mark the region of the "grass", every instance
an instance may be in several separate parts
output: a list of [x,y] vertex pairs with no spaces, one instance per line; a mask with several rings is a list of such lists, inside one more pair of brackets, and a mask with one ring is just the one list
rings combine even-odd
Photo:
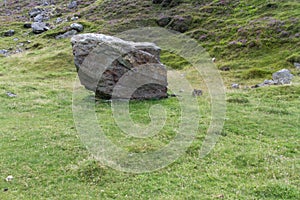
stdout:
[[[3,179],[9,175],[13,175],[15,179],[11,182],[0,181],[1,199],[93,199],[97,198],[114,199],[211,199],[222,197],[228,199],[296,199],[299,194],[299,158],[299,108],[298,104],[300,89],[298,76],[293,86],[269,87],[252,90],[238,90],[228,91],[228,109],[226,121],[220,140],[212,152],[205,159],[200,159],[198,155],[209,121],[209,107],[207,94],[199,99],[199,105],[202,106],[203,114],[196,139],[184,155],[173,164],[161,170],[152,173],[138,174],[123,173],[101,165],[88,152],[78,137],[72,117],[72,89],[76,73],[73,64],[63,59],[59,60],[61,51],[51,47],[1,59],[1,113],[1,169],[0,174]],[[110,103],[99,102],[96,106],[97,113],[110,138],[130,151],[139,152],[148,151],[159,147],[172,139],[171,125],[167,126],[163,132],[158,135],[156,140],[122,140],[111,116]],[[132,118],[140,123],[150,122],[147,114],[149,106],[159,103],[171,108],[176,106],[176,98],[159,101],[133,102],[130,106]],[[172,125],[178,114],[168,111]],[[15,99],[5,95],[8,90],[18,95]],[[193,79],[193,72],[185,69],[188,78]],[[66,48],[64,52],[72,52],[69,46],[60,44]],[[54,62],[44,62],[55,57],[59,58]],[[42,56],[43,52],[49,52],[45,56],[35,57],[35,53]],[[8,192],[3,192],[4,188],[8,188]],[[135,141],[132,146],[127,143]],[[72,55],[68,53],[62,57]]]
[[[290,68],[295,75],[300,72],[293,68],[293,63],[299,60],[299,38],[281,38],[269,24],[275,19],[286,22],[280,28],[294,34],[298,31],[299,22],[289,21],[299,15],[299,3],[295,1],[278,1],[262,2],[257,0],[247,1],[230,1],[228,9],[217,5],[218,1],[193,1],[183,0],[179,6],[163,8],[157,4],[152,7],[150,1],[129,1],[113,2],[96,1],[92,4],[84,4],[78,11],[84,16],[80,20],[86,27],[85,32],[102,32],[112,34],[130,27],[153,25],[161,13],[172,17],[186,14],[187,9],[193,20],[186,34],[196,39],[216,58],[218,67],[227,66],[232,70],[227,72],[220,72],[227,88],[227,116],[218,142],[210,154],[202,159],[198,157],[210,120],[210,97],[201,76],[182,58],[170,52],[162,51],[161,60],[170,67],[177,70],[187,78],[193,87],[204,91],[204,95],[197,98],[201,113],[197,135],[192,144],[180,158],[167,167],[151,173],[134,174],[117,171],[98,162],[89,152],[81,140],[74,124],[72,109],[72,95],[76,73],[69,39],[57,40],[52,38],[70,23],[61,24],[58,28],[37,36],[26,34],[29,30],[22,28],[22,23],[5,20],[0,28],[0,33],[13,28],[17,34],[12,37],[1,37],[0,49],[12,47],[13,51],[18,43],[32,40],[25,46],[29,49],[22,53],[0,58],[0,123],[0,199],[179,199],[297,199],[300,195],[299,127],[300,76],[295,76],[291,85],[266,87],[254,89],[243,87],[237,90],[229,87],[234,82],[239,83],[243,86],[251,86],[271,77],[272,72],[284,68]],[[177,97],[156,101],[130,102],[130,115],[135,123],[146,124],[150,122],[148,114],[149,108],[156,104],[165,105],[168,117],[166,125],[159,134],[147,139],[125,137],[120,131],[112,117],[110,102],[97,101],[95,105],[96,115],[107,137],[129,152],[142,152],[155,151],[171,141],[175,135],[174,127],[178,126],[180,112]],[[257,42],[253,31],[262,30],[261,37]],[[14,178],[11,182],[6,182],[5,178],[11,174]],[[16,93],[17,97],[8,97],[5,92]],[[245,37],[250,38],[244,46],[240,41]],[[73,15],[71,11],[64,11],[63,15]],[[251,41],[255,41],[254,47],[249,46]],[[233,40],[238,42],[233,45],[229,45]],[[124,16],[125,9],[130,11]],[[17,42],[12,39],[19,38]]]

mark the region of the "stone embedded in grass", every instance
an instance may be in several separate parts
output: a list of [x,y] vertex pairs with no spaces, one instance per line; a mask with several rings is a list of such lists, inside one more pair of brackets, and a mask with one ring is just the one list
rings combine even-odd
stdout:
[[77,34],[78,32],[75,30],[71,30],[64,33],[65,34],[58,35],[54,38],[59,39],[69,38]]
[[74,23],[69,26],[74,30],[79,31],[77,32],[82,32],[84,28],[82,24],[76,23]]
[[4,32],[4,36],[9,37],[13,36],[15,33],[15,31],[14,30],[11,30]]
[[13,180],[13,176],[11,175],[9,175],[5,180],[8,182]]
[[273,73],[272,77],[274,82],[275,82],[275,84],[281,85],[286,84],[290,84],[292,79],[293,79],[293,75],[291,73],[288,69],[283,69],[279,71],[278,71],[274,73]]
[[239,89],[240,88],[239,84],[235,83],[234,83],[230,86],[235,89]]
[[195,96],[202,96],[203,92],[202,90],[194,89],[192,95]]
[[48,28],[45,23],[41,22],[35,22],[31,25],[32,27],[32,29],[33,33],[38,34],[42,33],[49,30],[49,26]]
[[17,97],[17,95],[11,92],[7,92],[7,94],[6,92],[7,96],[12,97]]
[[1,49],[3,50],[0,50],[0,54],[6,56],[7,56],[8,52],[9,51],[5,49]]
[[[167,71],[165,66],[160,61],[160,48],[154,44],[144,42],[138,43],[127,41],[111,36],[100,34],[81,34],[79,35],[73,36],[71,40],[76,67],[79,74],[79,78],[81,82],[87,89],[95,92],[96,96],[102,99],[109,99],[113,98],[122,99],[136,99],[140,100],[145,99],[154,99],[167,98]],[[112,92],[117,89],[118,92],[114,93]]]
[[74,9],[77,8],[78,4],[77,5],[77,1],[71,1],[68,5],[69,10],[70,9]]

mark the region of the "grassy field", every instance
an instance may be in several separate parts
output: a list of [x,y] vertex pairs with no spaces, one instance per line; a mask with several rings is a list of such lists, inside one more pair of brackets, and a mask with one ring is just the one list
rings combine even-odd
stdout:
[[[300,195],[300,106],[300,74],[293,66],[294,61],[300,62],[299,45],[299,38],[293,36],[298,32],[299,21],[290,21],[298,17],[300,4],[296,1],[273,1],[261,3],[261,1],[232,1],[230,9],[226,11],[221,7],[215,5],[216,1],[209,5],[201,6],[195,1],[183,0],[179,7],[165,8],[155,5],[142,14],[137,14],[150,6],[150,1],[119,1],[118,2],[98,1],[80,6],[83,16],[79,21],[85,25],[85,32],[98,32],[112,34],[127,29],[154,24],[159,12],[169,16],[184,15],[188,9],[194,20],[185,34],[198,40],[212,56],[217,57],[217,67],[229,66],[232,70],[226,72],[220,71],[226,88],[226,101],[227,111],[224,127],[218,142],[208,156],[200,159],[199,152],[210,122],[210,97],[200,76],[183,60],[167,52],[163,52],[162,61],[186,76],[193,87],[204,89],[204,95],[197,99],[201,112],[198,131],[195,139],[184,155],[167,167],[151,173],[134,174],[117,171],[98,162],[81,141],[74,123],[72,108],[72,97],[76,74],[71,47],[69,39],[57,40],[52,38],[71,22],[62,24],[58,28],[36,36],[23,29],[21,22],[3,20],[11,17],[1,18],[0,33],[10,29],[16,30],[16,36],[0,37],[0,49],[9,48],[15,49],[18,43],[23,42],[28,49],[22,53],[12,55],[8,57],[0,56],[0,199],[163,199],[275,199],[284,199],[297,200]],[[157,101],[130,102],[131,117],[135,122],[143,124],[150,122],[148,114],[150,105],[160,104],[166,107],[168,119],[165,127],[156,137],[148,139],[127,138],[120,134],[117,126],[112,117],[111,104],[100,100],[95,103],[96,115],[106,135],[117,144],[130,152],[144,152],[158,149],[173,140],[175,133],[173,129],[179,118],[178,102],[175,97]],[[254,89],[248,87],[271,77],[272,72],[284,68],[290,69],[295,76],[291,85],[266,87]],[[288,30],[291,35],[287,38],[281,38],[280,33],[267,26],[271,19],[265,16],[284,21],[280,31]],[[257,40],[256,35],[251,35],[252,30],[262,30],[261,37]],[[231,89],[231,83],[241,83],[243,89]],[[245,46],[240,40],[244,37],[250,38]],[[12,181],[4,180],[10,174],[14,177]],[[7,92],[15,93],[17,97],[8,97]],[[249,44],[253,41],[257,42],[254,47]],[[24,4],[23,14],[27,11]],[[69,11],[62,15],[71,15]],[[14,41],[14,37],[20,40]]]

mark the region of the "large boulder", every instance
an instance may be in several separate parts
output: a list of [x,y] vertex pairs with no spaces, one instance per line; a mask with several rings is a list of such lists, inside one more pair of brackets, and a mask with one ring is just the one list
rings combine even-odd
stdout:
[[293,75],[291,73],[288,69],[283,69],[279,71],[278,71],[274,73],[273,73],[272,77],[274,82],[275,82],[275,84],[281,85],[286,84],[290,84],[292,79],[293,79]]
[[160,48],[152,43],[137,43],[129,41],[126,41],[116,37],[99,34],[79,34],[71,38],[75,63],[81,83],[88,89],[95,92],[96,96],[103,99],[109,99],[113,98],[122,99],[158,99],[167,97],[167,71],[165,66],[160,61]]

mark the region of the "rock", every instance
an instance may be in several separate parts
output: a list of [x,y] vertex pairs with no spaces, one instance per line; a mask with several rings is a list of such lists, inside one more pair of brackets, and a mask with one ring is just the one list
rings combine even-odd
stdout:
[[214,63],[216,62],[216,58],[214,56],[212,59],[213,64]]
[[183,33],[187,31],[188,31],[189,28],[192,22],[192,18],[191,16],[187,16],[181,17],[183,16],[178,16],[174,18],[173,19],[170,25],[170,28],[173,30]]
[[31,23],[26,23],[22,26],[25,28],[31,28]]
[[296,68],[296,69],[300,70],[300,63],[295,62],[294,65]]
[[17,97],[17,95],[13,93],[9,92],[6,92],[7,96],[12,97]]
[[41,22],[34,22],[32,25],[32,27],[33,33],[38,34],[42,33],[48,30],[49,30],[49,26],[48,28],[45,23]]
[[72,30],[68,31],[63,34],[56,36],[56,39],[62,39],[71,37],[77,34],[78,32],[75,30]]
[[57,24],[59,24],[63,22],[63,19],[59,17],[55,20],[56,25]]
[[165,27],[166,26],[171,22],[172,18],[167,16],[164,16],[162,17],[157,20],[157,24],[162,27]]
[[239,89],[240,85],[239,87],[239,84],[234,83],[230,86],[235,89]]
[[43,9],[39,8],[34,8],[30,11],[29,11],[28,15],[29,13],[30,18],[34,18],[35,17],[43,12]]
[[14,35],[15,33],[15,31],[14,30],[11,30],[4,32],[4,36],[9,37]]
[[292,79],[293,79],[293,75],[291,73],[288,69],[283,69],[277,72],[273,73],[272,77],[275,84],[280,85],[286,84],[290,84]]
[[222,71],[230,71],[230,67],[226,66],[224,66],[219,69]]
[[15,41],[16,41],[20,40],[17,38],[12,39]]
[[69,20],[74,21],[75,21],[79,19],[79,17],[75,16],[74,16]]
[[79,31],[77,32],[82,32],[84,28],[83,25],[76,23],[74,23],[69,26],[74,30]]
[[77,8],[77,1],[73,1],[69,3],[68,7],[69,9],[73,9]]
[[203,93],[202,90],[194,89],[192,95],[195,96],[202,96]]
[[266,80],[262,83],[265,85],[274,85],[276,83],[272,80]]
[[6,179],[7,183],[8,182],[13,180],[13,176],[11,175],[9,175]]
[[34,17],[34,22],[43,22],[44,18],[45,17],[41,14],[38,14],[38,15]]
[[[154,99],[167,98],[167,72],[166,68],[159,60],[160,48],[152,43],[138,43],[127,41],[111,36],[100,34],[81,34],[79,35],[73,36],[71,40],[76,68],[79,73],[79,78],[81,82],[87,89],[95,92],[97,97],[104,99],[111,99],[115,88],[118,91],[114,98],[127,99]],[[129,78],[129,82],[118,81],[122,78],[123,79]]]
[[1,50],[0,51],[1,56],[2,55],[7,56],[8,52],[8,50],[3,49]]

